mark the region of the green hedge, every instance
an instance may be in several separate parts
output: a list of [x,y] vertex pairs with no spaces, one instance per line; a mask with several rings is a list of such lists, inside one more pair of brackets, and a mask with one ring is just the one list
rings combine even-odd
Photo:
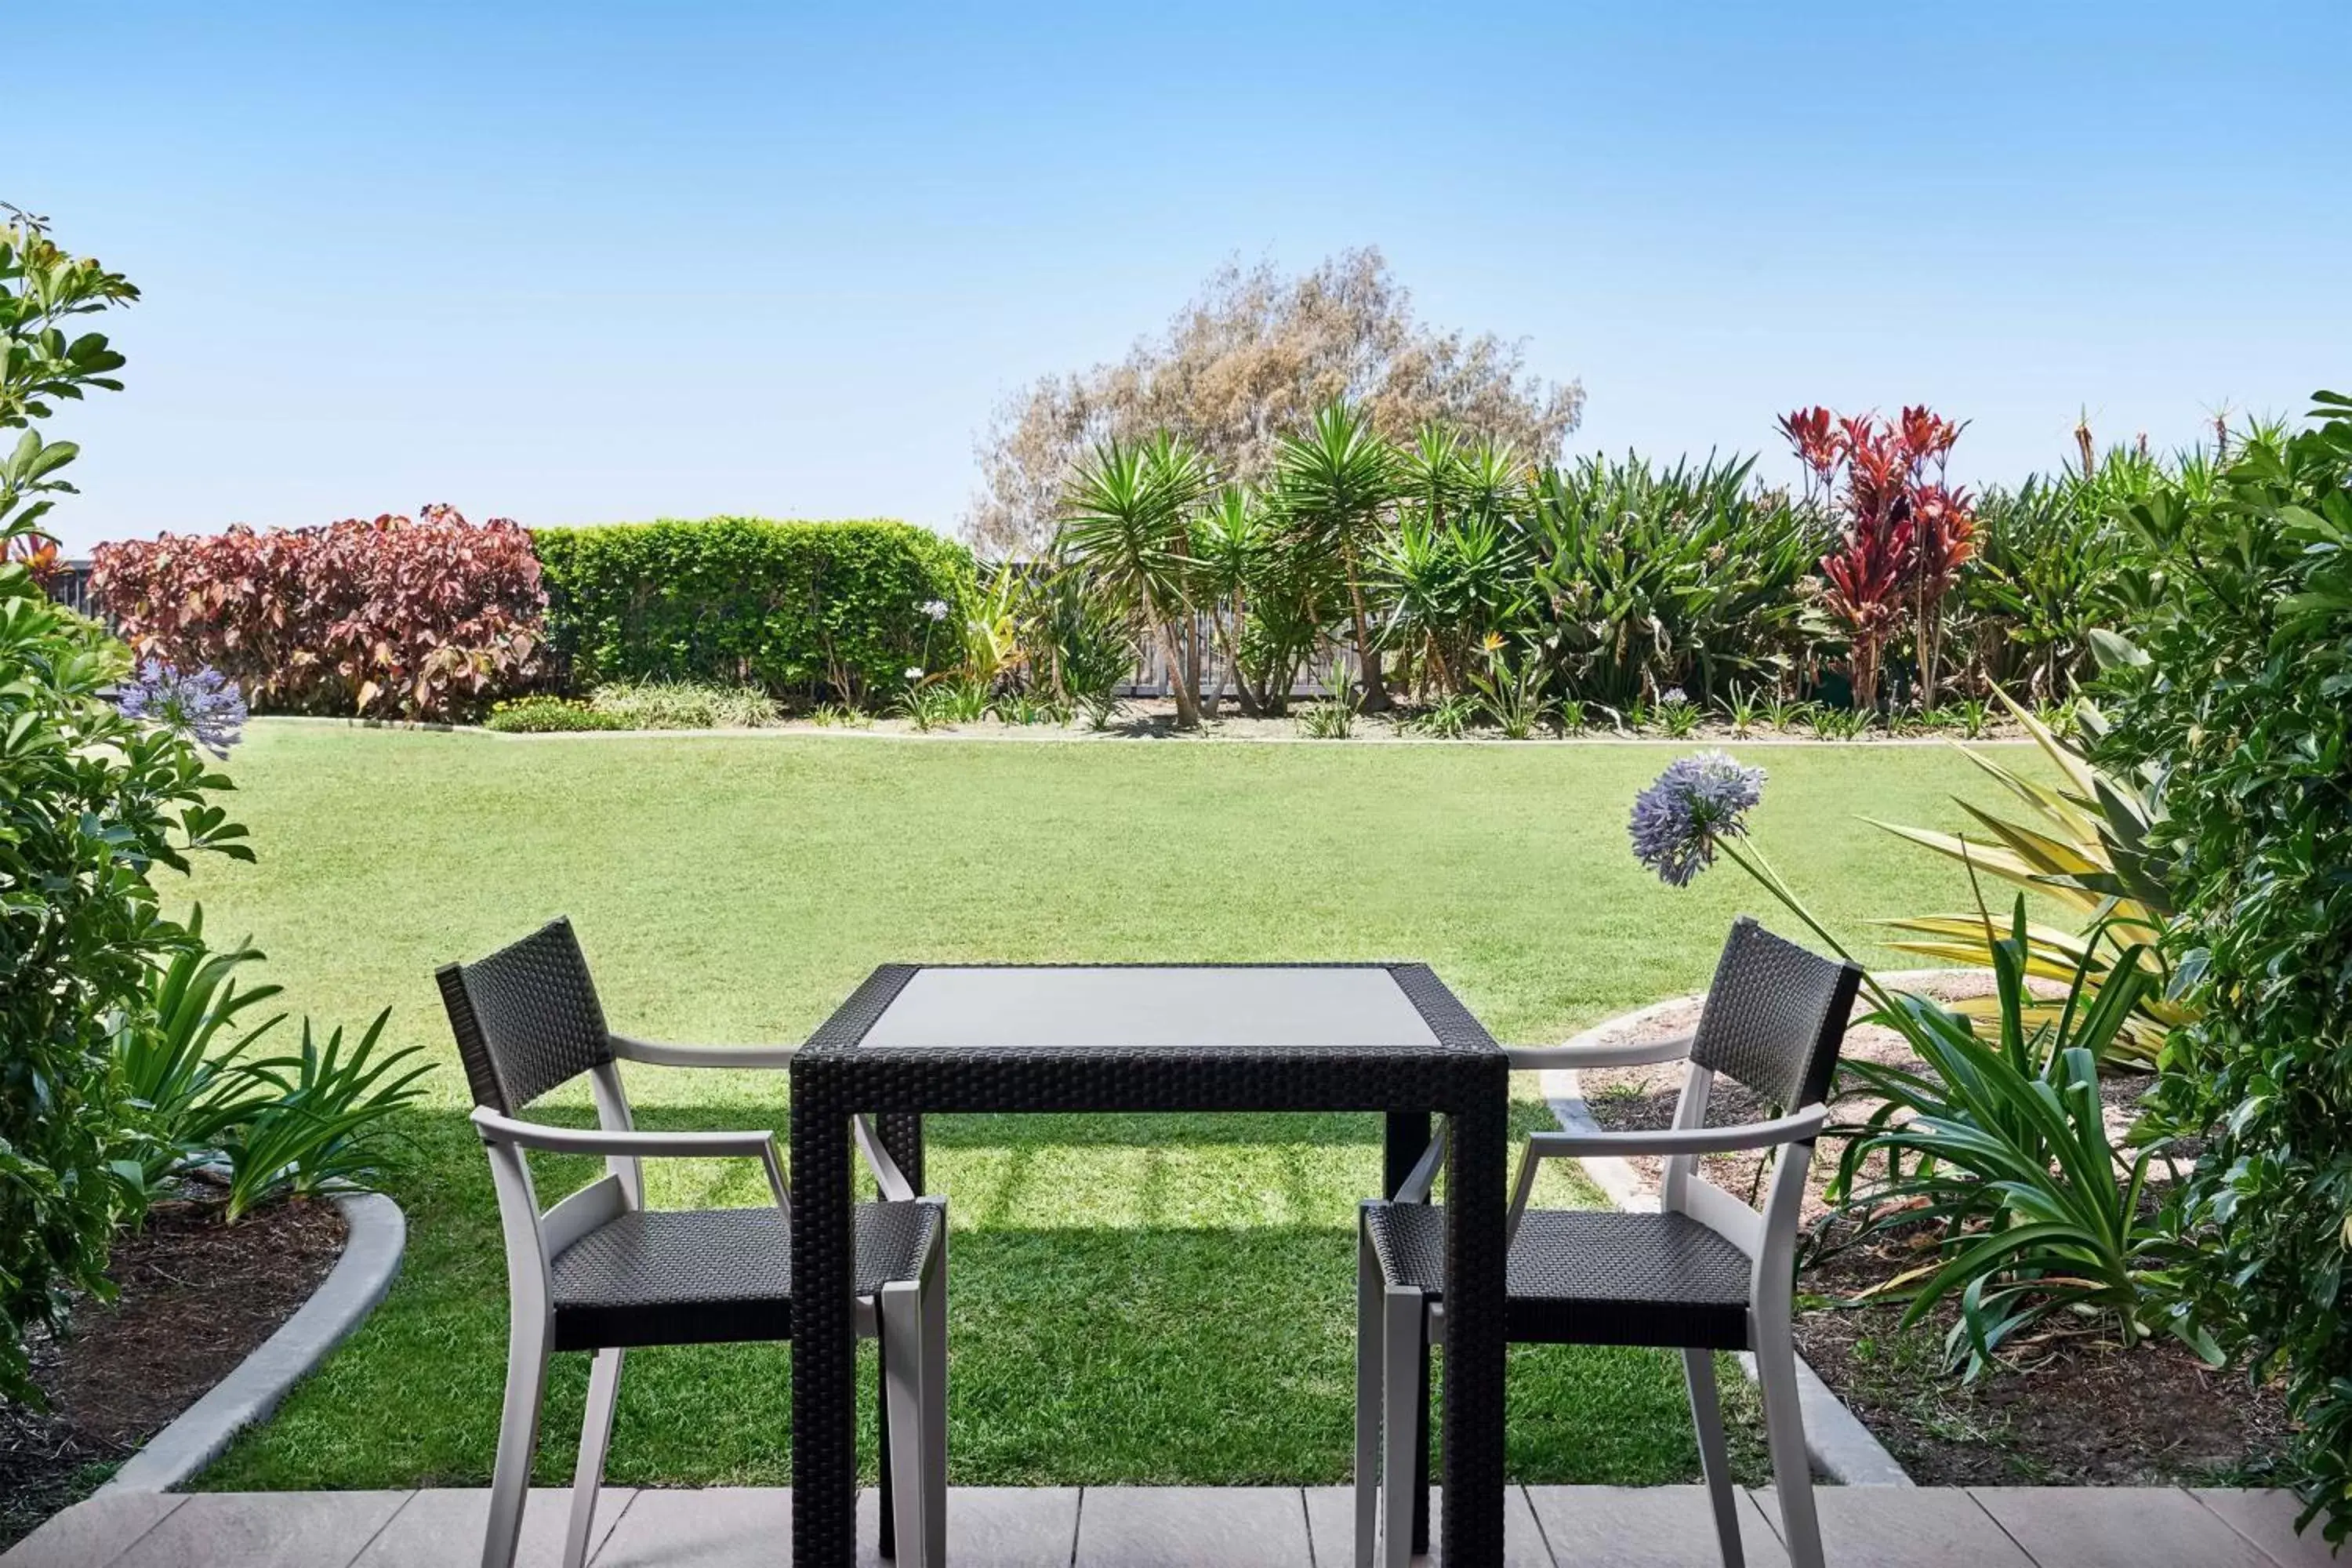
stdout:
[[[964,608],[973,587],[973,563],[965,547],[921,528],[893,521],[795,522],[726,518],[533,531],[549,599],[548,631],[578,691],[610,680],[710,680],[755,684],[780,697],[867,701],[904,686],[904,670],[929,659],[942,664],[960,656]],[[950,619],[934,625],[923,607],[935,599],[950,605]]]

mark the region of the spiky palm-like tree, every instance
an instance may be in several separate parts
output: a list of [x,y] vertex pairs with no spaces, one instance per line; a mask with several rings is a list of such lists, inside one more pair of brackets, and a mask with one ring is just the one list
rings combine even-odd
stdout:
[[1276,500],[1292,527],[1339,559],[1346,577],[1366,710],[1378,712],[1389,707],[1363,570],[1404,481],[1404,468],[1394,447],[1374,430],[1367,416],[1342,399],[1319,408],[1307,430],[1282,437],[1276,455]]
[[1193,594],[1190,531],[1192,514],[1213,487],[1214,474],[1202,451],[1183,437],[1163,432],[1138,443],[1111,439],[1099,443],[1079,462],[1064,493],[1055,553],[1068,567],[1083,572],[1102,597],[1147,628],[1168,668],[1181,729],[1197,729],[1201,716],[1199,698],[1187,673],[1174,628],[1191,614]]

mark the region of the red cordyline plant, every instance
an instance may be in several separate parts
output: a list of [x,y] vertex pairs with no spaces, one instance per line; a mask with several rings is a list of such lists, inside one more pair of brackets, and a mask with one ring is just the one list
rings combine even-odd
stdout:
[[1808,493],[1824,498],[1843,514],[1838,545],[1822,560],[1830,608],[1848,628],[1854,703],[1865,712],[1876,709],[1885,649],[1909,620],[1918,660],[1921,705],[1933,707],[1938,685],[1943,603],[1973,550],[1974,515],[1970,498],[1945,482],[1948,456],[1964,426],[1940,417],[1925,406],[1906,406],[1894,422],[1874,415],[1840,417],[1820,406],[1790,414],[1778,424],[1808,471]]
[[413,519],[391,515],[298,530],[233,528],[223,533],[104,544],[94,552],[93,592],[137,655],[187,669],[209,665],[236,680],[256,708],[440,721],[466,717],[533,679],[540,667],[545,599],[530,535],[509,520],[472,525],[448,506],[433,505]]

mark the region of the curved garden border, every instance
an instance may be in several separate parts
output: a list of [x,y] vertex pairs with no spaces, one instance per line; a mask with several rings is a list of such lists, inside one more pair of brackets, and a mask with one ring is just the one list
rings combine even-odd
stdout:
[[398,1271],[406,1242],[405,1216],[396,1203],[383,1194],[362,1193],[333,1197],[348,1226],[343,1254],[309,1300],[222,1381],[152,1438],[117,1470],[97,1495],[164,1491],[186,1483],[221,1455],[243,1428],[266,1419],[296,1384],[310,1373],[382,1301]]
[[[1796,1369],[1808,1450],[1816,1468],[1833,1480],[1848,1486],[1910,1487],[1915,1484],[1895,1458],[1799,1354]],[[1586,1156],[1578,1161],[1585,1173],[1618,1209],[1654,1210],[1656,1203],[1626,1160],[1614,1156]],[[1540,1084],[1548,1104],[1563,1129],[1579,1133],[1602,1132],[1582,1096],[1579,1073],[1573,1068],[1549,1068],[1540,1073]],[[1570,1047],[1595,1044],[1604,1035],[1637,1025],[1658,1013],[1696,1000],[1696,996],[1672,997],[1599,1022],[1566,1042]],[[1880,975],[1881,981],[1899,984],[1954,973],[1948,970],[1918,970]],[[1752,1358],[1743,1352],[1739,1361],[1752,1381],[1754,1374]]]

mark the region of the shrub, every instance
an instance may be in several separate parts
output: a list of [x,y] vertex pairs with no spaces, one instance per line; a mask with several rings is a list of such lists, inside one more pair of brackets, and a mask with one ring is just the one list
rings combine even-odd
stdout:
[[1563,695],[1622,710],[1677,687],[1704,702],[1721,695],[1735,682],[1786,688],[1815,636],[1802,586],[1822,544],[1818,524],[1810,513],[1757,494],[1748,484],[1753,460],[1656,467],[1634,458],[1614,461],[1594,458],[1537,476],[1528,526],[1541,608],[1540,641]]
[[163,915],[149,876],[156,865],[184,868],[196,848],[252,858],[211,793],[229,787],[186,736],[159,721],[134,720],[106,699],[130,669],[125,651],[91,622],[53,603],[17,555],[47,541],[29,527],[65,484],[58,473],[77,454],[69,442],[44,443],[30,423],[47,415],[50,400],[117,385],[107,374],[122,363],[98,333],[66,341],[59,321],[136,296],[121,278],[64,253],[33,224],[0,225],[0,428],[22,430],[0,471],[0,1398],[37,1401],[24,1347],[27,1330],[56,1328],[73,1288],[105,1294],[105,1249],[125,1196],[118,1159],[129,1159],[112,1047],[119,1018],[142,1005],[153,958],[185,944],[185,933]]
[[1974,511],[1966,493],[1946,485],[1946,465],[1962,427],[1922,407],[1906,407],[1895,422],[1870,415],[1837,419],[1824,407],[1796,411],[1779,423],[1805,468],[1810,486],[1840,514],[1841,533],[1820,564],[1827,581],[1823,599],[1848,634],[1854,705],[1866,710],[1877,705],[1884,652],[1908,619],[1918,668],[1921,705],[1934,707],[1938,687],[1943,602],[1973,551]]
[[546,577],[549,635],[579,689],[615,681],[696,681],[759,686],[772,695],[836,700],[857,706],[898,686],[903,668],[927,663],[927,647],[940,627],[924,607],[940,601],[960,625],[972,593],[973,566],[965,548],[921,529],[896,521],[782,522],[740,518],[535,531],[533,536]]
[[586,702],[541,692],[497,703],[484,721],[485,729],[503,733],[532,733],[621,730],[630,727],[620,716],[594,709]]
[[780,717],[776,703],[763,692],[750,688],[702,682],[673,681],[617,682],[599,687],[588,700],[588,712],[609,722],[595,727],[639,730],[687,730],[757,727],[776,722]]
[[467,717],[537,676],[542,637],[541,574],[528,533],[504,519],[475,526],[446,506],[427,506],[416,520],[389,515],[299,530],[247,530],[100,545],[93,554],[93,590],[138,654],[185,668],[208,665],[236,679],[255,705],[280,710],[392,716],[433,721]]
[[2210,1313],[2254,1355],[2257,1372],[2283,1365],[2293,1427],[2287,1458],[2311,1516],[2324,1510],[2331,1542],[2352,1534],[2352,1278],[2347,1267],[2347,1216],[2352,1208],[2352,398],[2320,393],[2312,427],[2292,435],[2256,432],[2215,475],[2185,475],[2126,507],[2125,521],[2153,559],[2162,595],[2134,621],[2135,647],[2111,644],[2101,688],[2111,727],[2093,751],[2101,764],[2126,776],[2152,767],[2167,775],[2161,816],[2146,836],[2151,866],[2173,891],[2175,972],[2193,980],[2186,996],[2202,1014],[2167,1045],[2158,1088],[2158,1109],[2174,1125],[2210,1136],[2189,1182],[2189,1200],[2211,1236],[2187,1266]]

